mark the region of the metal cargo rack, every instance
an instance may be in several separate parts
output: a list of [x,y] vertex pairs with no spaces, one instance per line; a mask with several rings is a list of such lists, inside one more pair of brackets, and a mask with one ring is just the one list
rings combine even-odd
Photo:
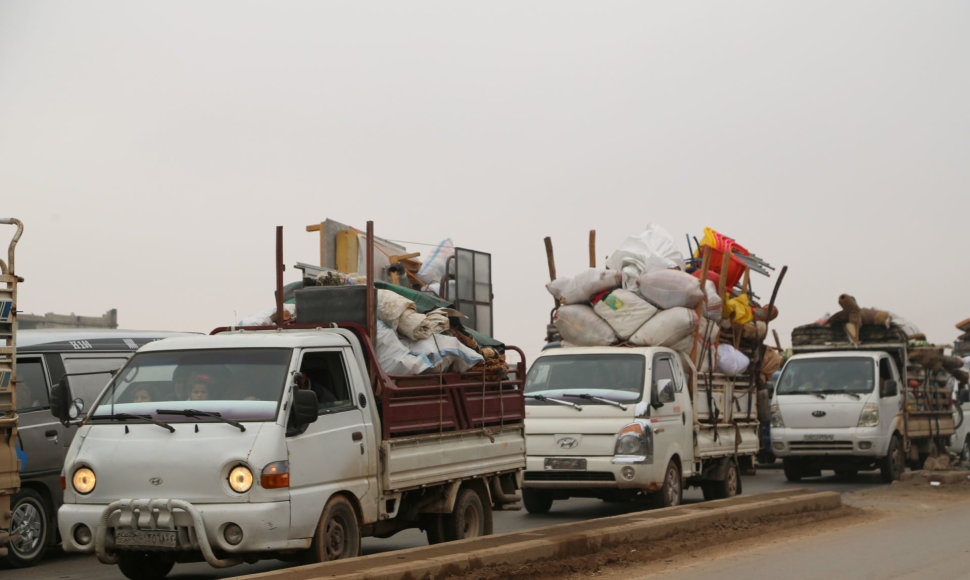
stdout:
[[14,218],[0,218],[0,224],[12,225],[17,228],[8,248],[7,262],[0,259],[0,556],[5,556],[11,522],[10,497],[19,490],[19,462],[15,447],[17,436],[16,391],[16,375],[17,283],[22,280],[15,274],[14,259],[14,249],[22,233],[23,227],[21,222]]

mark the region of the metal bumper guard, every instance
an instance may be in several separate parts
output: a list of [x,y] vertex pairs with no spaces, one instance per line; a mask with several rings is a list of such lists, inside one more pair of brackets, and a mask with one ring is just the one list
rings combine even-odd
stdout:
[[[234,558],[220,559],[215,556],[209,541],[201,512],[189,502],[176,499],[158,499],[136,500],[125,499],[112,502],[104,511],[96,531],[95,542],[95,551],[100,562],[107,564],[118,564],[118,558],[113,540],[108,546],[108,534],[109,522],[114,514],[118,512],[118,520],[114,527],[138,530],[163,530],[179,532],[179,540],[189,546],[200,549],[206,561],[213,567],[224,568],[242,563],[243,558]],[[191,519],[193,525],[184,527],[184,532],[176,525],[175,510],[185,512]]]

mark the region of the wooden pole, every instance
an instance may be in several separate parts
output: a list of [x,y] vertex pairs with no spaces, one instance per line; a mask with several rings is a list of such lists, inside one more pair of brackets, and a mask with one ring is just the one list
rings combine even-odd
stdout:
[[596,268],[595,245],[596,230],[590,230],[589,235],[589,264],[590,268]]
[[283,226],[277,226],[276,231],[276,323],[278,328],[282,327],[285,319],[283,305],[283,272],[285,268],[283,261]]
[[367,331],[372,344],[376,346],[376,306],[375,302],[374,269],[374,228],[373,221],[367,221],[366,230],[367,245],[366,252],[367,283],[365,304],[367,309],[366,314]]
[[556,271],[552,243],[550,237],[545,237],[544,240],[546,250],[549,273],[550,281],[556,280]]
[[320,253],[320,267],[323,268],[325,267],[324,255],[325,248],[324,227],[324,223],[322,222],[318,224],[310,225],[306,226],[306,231],[310,232],[315,231],[319,231]]

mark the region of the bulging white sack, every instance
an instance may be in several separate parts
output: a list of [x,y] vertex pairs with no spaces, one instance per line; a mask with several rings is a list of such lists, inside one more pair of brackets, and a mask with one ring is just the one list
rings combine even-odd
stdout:
[[620,286],[620,273],[616,271],[606,270],[595,268],[590,268],[570,278],[560,278],[547,284],[547,288],[557,301],[564,304],[580,304],[589,302],[591,296],[605,290],[609,290]]
[[742,353],[729,344],[724,343],[717,345],[718,357],[716,371],[731,376],[735,376],[744,372],[747,368],[750,362],[747,356]]
[[692,333],[697,323],[697,315],[694,311],[684,307],[676,307],[657,312],[629,338],[629,342],[643,346],[671,346]]
[[666,269],[679,267],[684,264],[683,255],[677,250],[672,236],[661,226],[654,224],[648,224],[645,230],[638,235],[629,237],[607,258],[606,268],[622,272],[622,288],[635,291],[637,278],[644,273],[654,270]]
[[650,302],[663,309],[678,307],[694,308],[704,297],[700,287],[699,280],[693,276],[682,271],[665,269],[647,272],[637,279],[638,293]]
[[593,308],[596,313],[609,324],[619,339],[626,340],[659,310],[633,291],[621,289],[615,289],[608,295],[594,304]]
[[554,322],[561,336],[562,340],[576,346],[607,346],[613,344],[616,340],[616,336],[609,324],[597,315],[591,306],[582,304],[562,305],[556,311]]

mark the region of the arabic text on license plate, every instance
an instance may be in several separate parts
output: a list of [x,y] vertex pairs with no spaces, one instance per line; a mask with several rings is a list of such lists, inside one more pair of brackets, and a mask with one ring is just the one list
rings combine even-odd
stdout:
[[544,461],[544,468],[547,470],[568,470],[581,471],[586,470],[586,458],[565,458],[555,457],[553,458],[546,458]]
[[120,529],[115,531],[115,545],[133,546],[158,547],[164,547],[173,548],[177,547],[177,537],[175,531],[152,530],[124,530]]
[[804,437],[805,440],[810,441],[830,441],[834,439],[834,434],[806,434]]

